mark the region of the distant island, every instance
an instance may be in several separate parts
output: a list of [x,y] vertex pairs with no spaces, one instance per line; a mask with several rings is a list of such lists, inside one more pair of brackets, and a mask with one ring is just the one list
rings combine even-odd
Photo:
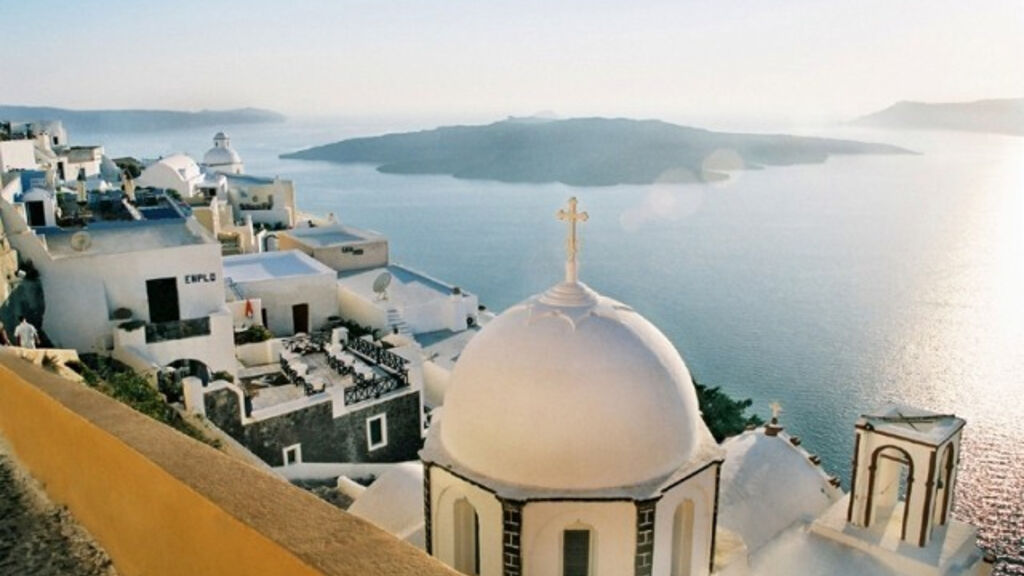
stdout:
[[71,133],[82,132],[125,132],[167,130],[200,127],[275,122],[285,121],[285,116],[272,111],[254,108],[247,108],[224,110],[179,111],[130,109],[116,110],[77,110],[48,107],[0,105],[0,120],[15,121],[60,120]]
[[855,119],[853,124],[894,128],[926,129],[983,132],[1017,135],[1024,135],[1024,97],[1015,99],[996,99],[957,103],[929,103],[905,101],[897,103],[883,110]]
[[832,154],[898,154],[911,152],[891,145],[783,135],[720,133],[653,120],[591,118],[552,120],[513,118],[487,125],[443,127],[431,130],[351,139],[286,154],[282,158],[351,163],[374,163],[383,174],[445,174],[458,178],[530,183],[559,182],[575,186],[595,186],[665,182],[692,182],[724,179],[728,170],[823,162]]

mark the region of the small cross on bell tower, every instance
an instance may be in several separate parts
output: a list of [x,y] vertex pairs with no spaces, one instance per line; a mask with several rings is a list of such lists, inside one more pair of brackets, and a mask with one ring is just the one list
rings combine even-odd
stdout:
[[765,434],[768,436],[776,436],[784,429],[779,423],[779,417],[783,410],[781,404],[777,401],[773,401],[769,406],[772,413],[772,417],[768,424],[765,425]]
[[558,211],[557,216],[559,220],[568,222],[569,226],[569,231],[567,243],[566,282],[572,284],[577,283],[578,279],[578,275],[577,270],[578,266],[577,257],[578,251],[577,222],[584,222],[588,220],[589,216],[587,212],[577,212],[577,201],[576,197],[569,198],[569,205],[568,210],[564,209]]

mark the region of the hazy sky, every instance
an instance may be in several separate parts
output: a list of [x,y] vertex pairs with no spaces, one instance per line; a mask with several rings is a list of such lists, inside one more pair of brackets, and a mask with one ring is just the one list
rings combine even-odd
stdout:
[[293,114],[411,115],[483,118],[551,110],[560,115],[831,119],[860,115],[902,100],[952,101],[1024,95],[1024,0],[778,0],[636,1],[338,0],[332,1],[106,0],[86,2],[0,0],[5,49],[0,61],[0,103],[92,108],[140,107],[186,109],[258,106]]

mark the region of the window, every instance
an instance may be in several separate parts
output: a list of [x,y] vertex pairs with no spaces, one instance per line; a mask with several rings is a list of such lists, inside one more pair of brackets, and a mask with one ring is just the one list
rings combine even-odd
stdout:
[[686,498],[676,509],[673,521],[672,576],[690,576],[692,568],[694,545],[694,501]]
[[285,466],[301,463],[302,461],[301,448],[301,444],[296,444],[285,447],[283,450],[283,458]]
[[591,531],[586,529],[568,529],[563,532],[563,576],[590,576],[590,565]]
[[479,518],[475,509],[466,498],[461,498],[455,502],[453,511],[454,519],[454,568],[463,574],[476,575],[480,574]]
[[368,448],[371,451],[383,447],[387,445],[387,420],[386,413],[374,416],[366,420]]

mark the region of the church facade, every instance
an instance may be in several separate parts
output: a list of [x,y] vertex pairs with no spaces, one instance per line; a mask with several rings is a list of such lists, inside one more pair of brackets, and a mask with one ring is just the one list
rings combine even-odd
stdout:
[[[429,553],[464,574],[487,576],[740,576],[769,573],[846,574],[989,574],[992,562],[974,545],[975,529],[950,517],[963,421],[953,416],[897,407],[863,417],[856,427],[857,441],[852,494],[844,496],[837,479],[822,472],[819,459],[786,434],[777,420],[718,445],[703,422],[690,375],[678,352],[658,329],[626,305],[598,294],[578,280],[576,224],[587,219],[573,201],[558,215],[570,225],[565,280],[497,316],[468,344],[455,366],[444,404],[436,413],[422,452],[423,543]],[[806,568],[765,567],[761,557]]]

